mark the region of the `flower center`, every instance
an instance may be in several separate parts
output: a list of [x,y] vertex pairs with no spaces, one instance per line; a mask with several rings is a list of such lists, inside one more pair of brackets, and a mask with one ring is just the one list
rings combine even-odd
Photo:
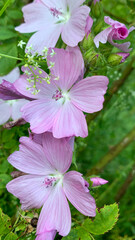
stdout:
[[63,12],[63,11],[60,10],[62,9],[59,10],[55,8],[50,8],[50,12],[53,16],[57,18],[55,23],[57,24],[60,23],[64,23],[68,22],[69,18],[70,20],[71,15],[69,11],[69,7],[67,7],[67,10]]
[[50,11],[53,16],[59,18],[59,15],[62,15],[62,12],[61,12],[55,8],[50,8]]
[[45,177],[44,183],[47,189],[48,188],[54,186],[55,182],[56,184],[57,179],[56,178],[52,176],[53,177],[48,176],[50,177]]
[[63,98],[62,91],[60,90],[56,90],[54,96],[53,94],[52,99],[55,99],[57,101],[62,98]]
[[64,103],[64,102],[70,100],[70,97],[68,92],[62,92],[62,90],[56,90],[52,97],[52,99],[55,99],[55,101],[59,101],[57,100],[63,99],[63,105]]
[[63,177],[63,175],[59,174],[60,175],[52,176],[46,176],[43,183],[44,183],[45,187],[47,188],[55,186],[58,182],[58,181],[62,181]]

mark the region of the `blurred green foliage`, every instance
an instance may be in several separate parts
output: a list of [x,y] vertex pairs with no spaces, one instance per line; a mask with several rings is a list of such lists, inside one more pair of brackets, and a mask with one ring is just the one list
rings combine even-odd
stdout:
[[[113,96],[104,109],[99,113],[97,117],[89,122],[89,136],[85,139],[77,138],[75,144],[75,150],[72,167],[85,174],[91,169],[117,144],[135,127],[135,61],[132,70],[124,83],[118,91]],[[113,204],[118,198],[120,213],[119,219],[114,229],[102,236],[93,236],[97,240],[131,240],[135,239],[135,177],[134,179],[135,171],[133,167],[135,163],[135,142],[133,141],[129,145],[120,152],[118,156],[113,159],[99,174],[99,176],[109,181],[109,183],[101,187],[91,189],[91,193],[96,199],[98,209],[105,204]],[[10,173],[14,170],[7,160],[8,156],[18,148],[20,136],[28,136],[28,125],[18,127],[14,127],[12,130],[7,130],[2,127],[0,129],[0,206],[3,212],[11,218],[5,217],[6,225],[2,223],[3,229],[0,231],[4,231],[5,235],[0,239],[3,240],[17,239],[17,235],[22,239],[32,240],[35,239],[35,228],[31,227],[30,219],[39,211],[24,212],[20,210],[20,201],[6,191],[6,184],[11,180]],[[21,1],[11,1],[6,9],[0,18],[0,53],[8,54],[14,57],[19,56],[23,56],[23,51],[16,47],[19,40],[28,41],[30,34],[21,34],[15,31],[14,27],[18,25],[23,21],[21,9],[29,1],[23,0]],[[98,14],[97,9],[92,11],[94,22],[92,34],[97,34],[102,28],[107,27],[103,20],[104,16],[108,16],[125,24],[128,28],[133,25],[135,26],[135,0],[103,0],[99,10],[102,14]],[[93,64],[88,73],[91,76],[94,72],[97,74],[106,74],[109,79],[109,89],[115,81],[119,80],[122,75],[124,70],[128,65],[135,54],[135,31],[133,31],[126,40],[130,41],[133,50],[125,63],[115,67],[107,66],[105,61],[107,55],[117,51],[109,43],[102,45],[97,49],[93,46],[93,54],[98,52],[101,56],[100,61],[95,64],[95,58],[93,62],[95,67],[93,70]],[[78,240],[79,238],[84,240],[89,239],[94,239],[87,233],[77,226],[88,220],[76,211],[73,206],[70,206],[72,213],[72,230],[70,235],[64,239],[71,239]],[[0,58],[0,75],[4,75],[11,71],[20,62],[6,58]],[[0,10],[4,5],[6,0],[0,0]],[[14,227],[17,234],[9,232],[9,226],[11,226],[14,233]],[[0,209],[0,227],[3,220],[2,214]],[[126,181],[132,171],[132,177],[129,182]],[[91,4],[93,2],[88,0],[86,2]],[[123,190],[123,194],[119,195],[121,190]],[[60,240],[59,235],[55,239]],[[9,225],[7,219],[9,219]]]

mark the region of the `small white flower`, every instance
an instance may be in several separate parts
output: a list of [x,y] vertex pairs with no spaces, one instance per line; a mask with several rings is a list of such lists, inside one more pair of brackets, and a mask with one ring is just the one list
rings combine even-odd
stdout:
[[48,66],[48,69],[50,69],[54,67],[55,63],[50,61],[50,66]]
[[52,53],[51,51],[50,55],[52,58],[56,53],[52,48]]
[[21,48],[22,48],[24,47],[22,46],[27,44],[22,40],[20,41],[19,41],[17,46]]

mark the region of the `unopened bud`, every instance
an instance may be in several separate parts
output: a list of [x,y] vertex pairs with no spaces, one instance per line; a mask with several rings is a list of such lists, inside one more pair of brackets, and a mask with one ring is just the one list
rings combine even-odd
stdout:
[[112,66],[116,66],[121,63],[125,61],[124,59],[123,61],[123,56],[119,54],[115,53],[113,54],[111,54],[108,58],[108,63]]
[[101,15],[103,10],[102,9],[102,5],[99,1],[95,1],[92,3],[91,12],[92,10],[92,14],[95,18],[99,18]]
[[121,63],[125,62],[126,58],[128,58],[130,54],[129,53],[125,53],[121,52],[123,53],[118,53],[116,54],[122,57],[120,64]]
[[81,49],[85,52],[91,49],[94,49],[95,45],[94,44],[94,40],[93,42],[94,37],[91,32],[88,36],[88,38],[86,35],[82,42],[80,46]]

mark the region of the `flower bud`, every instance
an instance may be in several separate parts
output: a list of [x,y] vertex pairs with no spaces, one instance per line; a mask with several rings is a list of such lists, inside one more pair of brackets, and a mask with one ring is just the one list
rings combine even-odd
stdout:
[[125,62],[126,58],[128,58],[130,54],[129,53],[125,53],[121,52],[123,53],[118,53],[116,54],[122,57],[120,64],[121,63]]
[[94,177],[89,179],[93,182],[92,187],[94,187],[106,184],[108,183],[108,181],[104,179],[98,177]]
[[115,66],[121,63],[122,58],[123,57],[116,54],[111,54],[108,58],[108,62],[111,66]]
[[101,16],[102,12],[102,6],[100,2],[96,1],[95,0],[92,4],[92,9],[91,7],[92,14],[94,17],[99,18]]
[[85,37],[81,43],[80,46],[81,49],[85,52],[95,47],[93,39],[95,38],[93,36],[91,32],[88,36],[89,37],[85,36]]
[[90,67],[94,67],[96,65],[98,57],[99,57],[99,54],[95,53],[97,52],[93,52],[90,50],[86,52],[84,56],[84,61],[88,67],[89,64]]

